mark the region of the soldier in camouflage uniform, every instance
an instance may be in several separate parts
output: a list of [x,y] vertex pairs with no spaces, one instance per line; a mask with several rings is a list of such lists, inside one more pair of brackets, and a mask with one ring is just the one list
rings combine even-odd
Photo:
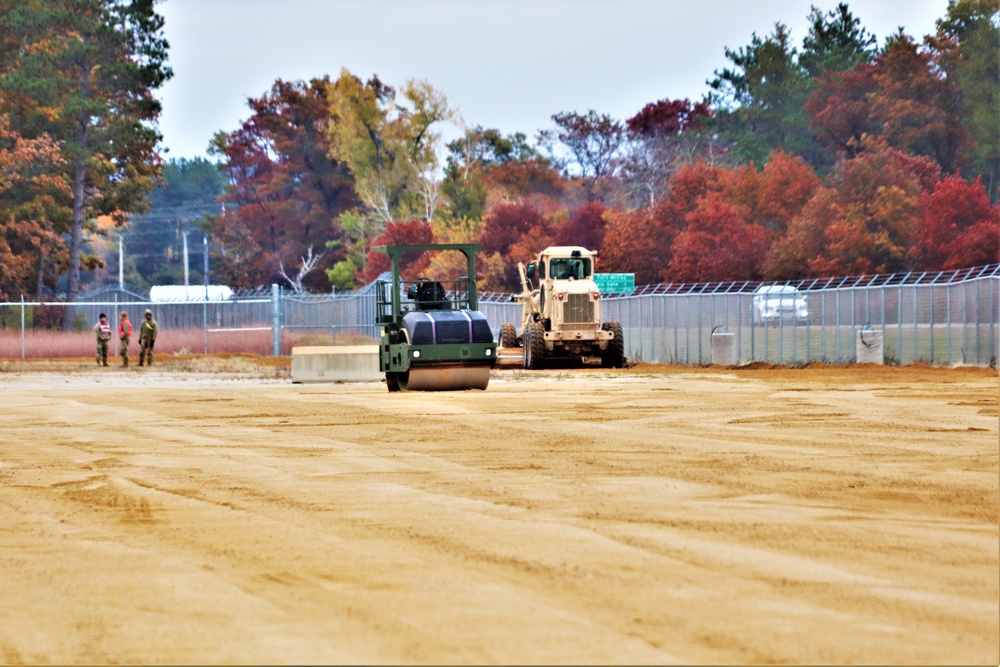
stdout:
[[120,314],[121,319],[118,331],[121,344],[121,355],[124,367],[128,367],[129,363],[128,350],[130,340],[132,333],[132,325],[128,318],[127,312],[123,310]]
[[144,320],[140,326],[140,349],[139,366],[143,366],[148,359],[148,365],[152,365],[153,361],[153,349],[158,331],[158,327],[151,310],[147,309],[144,314]]
[[96,359],[99,366],[108,366],[107,358],[109,342],[112,332],[112,327],[107,321],[105,313],[101,313],[99,317],[99,322],[92,327],[96,334]]

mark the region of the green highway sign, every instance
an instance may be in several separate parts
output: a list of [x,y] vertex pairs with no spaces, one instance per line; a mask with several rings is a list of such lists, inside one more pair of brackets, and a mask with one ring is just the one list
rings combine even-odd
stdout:
[[635,273],[595,273],[594,280],[598,289],[602,294],[623,293],[631,293],[635,288]]

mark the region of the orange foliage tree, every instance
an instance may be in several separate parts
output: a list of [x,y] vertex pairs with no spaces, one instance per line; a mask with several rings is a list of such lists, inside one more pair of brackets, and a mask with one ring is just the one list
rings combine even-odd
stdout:
[[781,277],[846,275],[891,272],[905,269],[907,254],[917,228],[920,196],[927,184],[934,181],[937,168],[928,158],[917,158],[889,147],[884,140],[865,140],[864,150],[855,158],[840,162],[827,188],[821,189],[790,224],[787,234],[778,241],[772,255],[771,271]]

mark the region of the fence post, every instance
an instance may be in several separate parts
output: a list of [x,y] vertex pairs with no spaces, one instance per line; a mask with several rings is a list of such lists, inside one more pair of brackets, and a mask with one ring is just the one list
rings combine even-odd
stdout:
[[903,308],[903,287],[901,282],[897,290],[898,290],[897,299],[898,305],[897,309],[898,351],[898,365],[903,366],[903,341],[902,336],[903,318],[902,314]]
[[934,360],[935,354],[934,327],[935,323],[934,304],[934,286],[932,283],[929,287],[930,294],[929,315],[930,347],[930,357],[929,364],[933,366],[935,362]]
[[838,287],[835,293],[835,306],[836,310],[835,319],[836,324],[835,328],[836,336],[835,345],[836,361],[837,365],[841,363],[840,329],[841,323],[840,313],[841,309],[840,304],[840,288]]
[[699,294],[698,299],[698,324],[697,329],[698,353],[698,364],[703,363],[703,350],[702,346],[703,324],[703,295]]
[[950,282],[946,286],[946,318],[947,334],[946,338],[947,342],[947,363],[949,367],[952,365],[952,338],[951,329],[952,325],[951,308],[951,296],[952,286]]
[[659,359],[659,363],[666,364],[668,355],[667,351],[666,334],[667,327],[666,326],[666,294],[660,296],[660,307],[661,341],[661,358]]
[[205,300],[203,304],[203,340],[204,354],[208,355],[208,326],[207,311],[208,301],[207,290],[206,288]]
[[980,338],[980,318],[981,288],[980,290],[981,281],[977,279],[976,282],[976,297],[975,302],[976,306],[975,319],[976,359],[976,365],[980,364],[981,345]]
[[679,349],[679,298],[676,292],[671,296],[674,307],[674,330],[673,334],[674,350],[674,354],[673,363],[680,364]]
[[885,292],[886,290],[884,282],[881,287],[881,324],[883,344],[887,337],[886,334],[886,296]]
[[273,345],[273,356],[277,357],[281,355],[280,342],[281,323],[280,322],[280,287],[276,284],[272,284],[272,323]]
[[821,346],[820,361],[828,361],[826,354],[827,321],[826,316],[826,294],[824,290],[821,294]]
[[25,343],[25,332],[26,318],[24,296],[22,293],[21,298],[21,352],[22,360],[24,360],[26,352]]
[[685,337],[685,364],[690,365],[690,335],[691,315],[690,292],[685,295],[686,316]]

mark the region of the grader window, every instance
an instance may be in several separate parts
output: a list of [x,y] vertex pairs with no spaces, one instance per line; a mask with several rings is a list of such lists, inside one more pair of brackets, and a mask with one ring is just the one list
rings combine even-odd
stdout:
[[562,258],[558,259],[553,259],[551,263],[551,273],[553,278],[560,279],[584,279],[590,277],[590,260],[585,258]]

